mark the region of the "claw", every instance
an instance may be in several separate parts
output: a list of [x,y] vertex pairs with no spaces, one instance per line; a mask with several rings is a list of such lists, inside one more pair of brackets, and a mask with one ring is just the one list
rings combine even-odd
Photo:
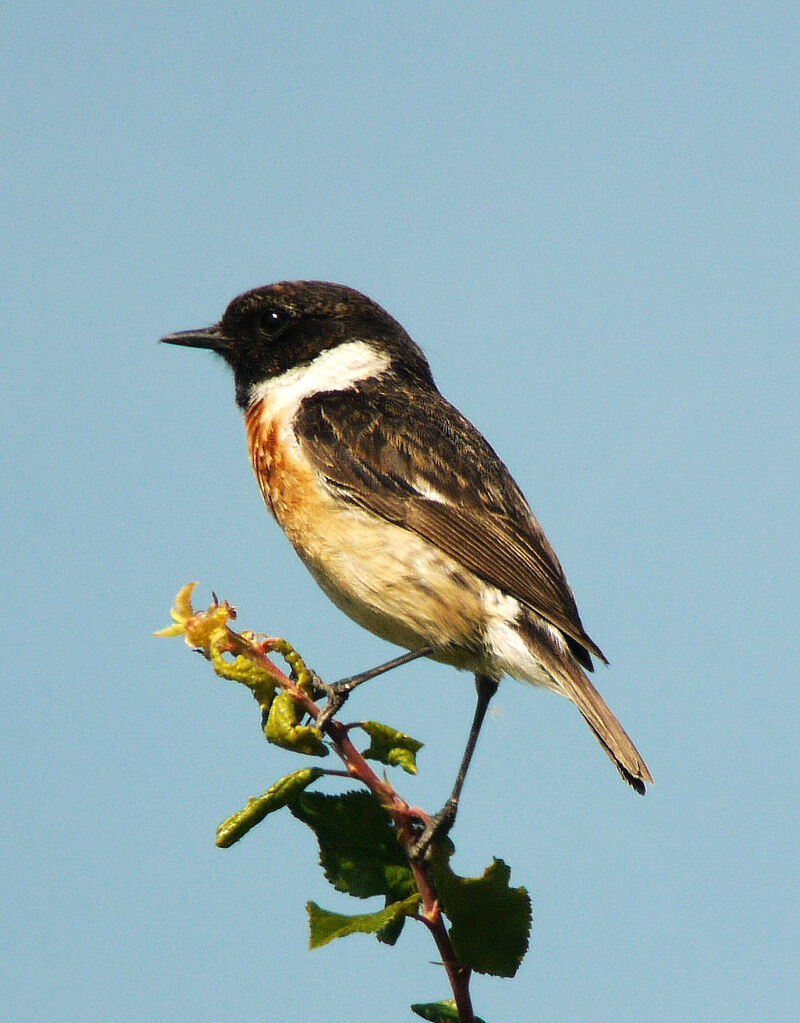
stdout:
[[454,825],[457,811],[457,802],[451,798],[435,816],[431,817],[418,839],[409,847],[408,854],[410,860],[424,860],[428,855],[431,847],[434,843],[447,836]]
[[321,693],[327,700],[326,706],[314,721],[314,728],[322,730],[329,720],[339,711],[346,701],[349,695],[350,689],[322,682],[317,676],[313,674],[312,681],[316,694]]

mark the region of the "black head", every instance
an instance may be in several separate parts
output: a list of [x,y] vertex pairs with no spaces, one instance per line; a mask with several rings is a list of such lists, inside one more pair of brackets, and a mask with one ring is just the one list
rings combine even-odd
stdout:
[[253,386],[298,366],[310,363],[322,352],[347,342],[364,341],[390,356],[392,373],[401,378],[433,386],[433,380],[425,356],[398,322],[381,307],[366,296],[345,286],[318,281],[286,281],[248,291],[231,301],[219,323],[207,328],[171,334],[161,339],[164,343],[210,349],[223,357],[234,371],[237,401],[242,408],[247,408]]

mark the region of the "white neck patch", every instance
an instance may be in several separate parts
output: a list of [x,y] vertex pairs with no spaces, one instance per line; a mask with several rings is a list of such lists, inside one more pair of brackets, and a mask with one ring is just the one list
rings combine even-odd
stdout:
[[306,365],[294,367],[251,388],[248,405],[252,405],[255,401],[266,399],[274,412],[296,408],[302,400],[318,392],[347,390],[358,382],[379,376],[387,370],[391,363],[390,356],[364,341],[351,341],[324,351]]

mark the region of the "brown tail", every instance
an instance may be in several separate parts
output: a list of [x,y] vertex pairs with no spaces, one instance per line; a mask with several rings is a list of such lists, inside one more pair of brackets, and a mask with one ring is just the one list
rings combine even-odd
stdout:
[[530,631],[525,630],[525,639],[537,659],[558,684],[559,691],[576,705],[601,745],[615,764],[623,778],[640,794],[646,793],[646,783],[652,784],[653,779],[643,759],[615,716],[591,682],[569,655],[556,649],[554,643],[534,626]]
[[567,690],[566,695],[575,703],[598,740],[616,766],[623,778],[640,794],[646,794],[646,783],[652,784],[653,779],[643,759],[614,714],[606,704],[596,689],[583,672],[575,668],[575,675],[579,677]]

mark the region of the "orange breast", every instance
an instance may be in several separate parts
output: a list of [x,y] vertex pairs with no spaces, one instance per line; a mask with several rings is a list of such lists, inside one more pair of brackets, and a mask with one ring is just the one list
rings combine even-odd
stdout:
[[269,402],[261,398],[248,409],[245,420],[250,458],[261,492],[271,512],[293,544],[302,550],[308,542],[307,535],[312,522],[319,516],[321,499],[320,484],[311,468],[303,457],[292,429],[291,415],[271,408]]
[[245,423],[250,459],[262,494],[271,511],[275,515],[272,498],[273,478],[280,477],[280,455],[277,449],[276,423],[263,421],[264,401],[260,400],[252,404],[246,412]]

